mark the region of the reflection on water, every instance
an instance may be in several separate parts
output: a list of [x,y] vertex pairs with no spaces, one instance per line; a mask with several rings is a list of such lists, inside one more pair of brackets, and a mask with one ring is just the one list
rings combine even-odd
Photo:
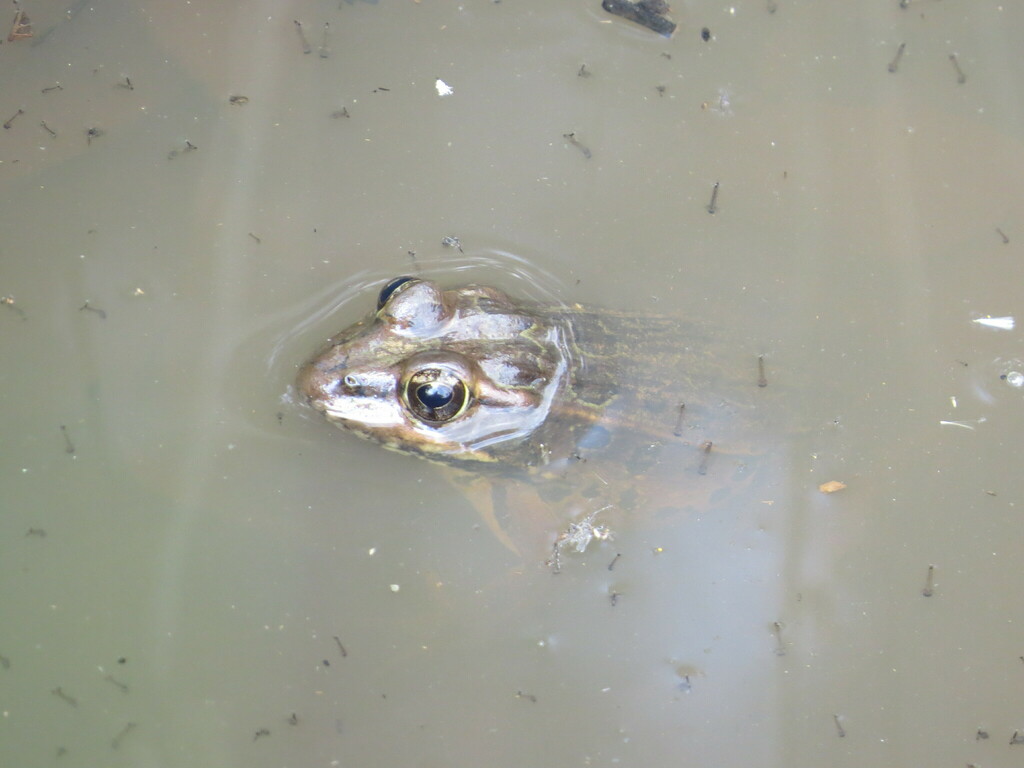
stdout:
[[[674,8],[675,36],[664,39],[588,3],[345,3],[93,4],[73,2],[25,5],[34,36],[0,44],[1,189],[0,350],[4,425],[0,451],[0,764],[543,765],[707,763],[793,765],[1012,764],[1019,749],[1019,488],[1015,482],[1022,406],[1020,326],[977,324],[977,318],[1019,318],[1024,161],[1018,44],[1024,6],[919,2],[845,9],[782,3]],[[646,467],[604,456],[580,463],[557,490],[486,489],[501,508],[500,531],[541,521],[548,537],[591,514],[615,536],[561,549],[560,572],[508,549],[480,514],[478,488],[446,478],[437,467],[332,430],[295,396],[296,367],[329,337],[359,319],[380,283],[398,274],[497,286],[527,302],[673,317],[739,362],[719,368],[698,342],[691,367],[711,400],[742,379],[758,406],[702,464],[701,439],[663,451]],[[679,431],[678,397],[659,416],[663,432]],[[666,360],[634,339],[656,379]],[[768,387],[755,386],[761,354]]]

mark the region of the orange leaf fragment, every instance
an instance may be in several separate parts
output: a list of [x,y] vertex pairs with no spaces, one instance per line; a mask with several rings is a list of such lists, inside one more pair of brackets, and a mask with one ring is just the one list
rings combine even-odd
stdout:
[[33,36],[32,26],[28,16],[25,12],[19,9],[16,12],[10,33],[8,37],[8,42],[13,42],[20,39],[27,39]]
[[834,493],[844,489],[847,487],[845,483],[835,480],[834,480],[823,483],[818,486],[818,490],[823,493]]

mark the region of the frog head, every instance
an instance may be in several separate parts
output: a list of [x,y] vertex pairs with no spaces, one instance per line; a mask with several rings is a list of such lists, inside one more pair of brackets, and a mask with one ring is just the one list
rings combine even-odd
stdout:
[[[310,404],[336,425],[376,441],[389,448],[449,462],[501,462],[537,435],[559,393],[565,389],[571,369],[565,328],[548,313],[518,304],[496,288],[472,285],[445,290],[429,280],[400,276],[382,286],[373,313],[331,338],[327,346],[302,367],[297,385]],[[534,442],[539,455],[522,463],[536,463],[544,447]]]

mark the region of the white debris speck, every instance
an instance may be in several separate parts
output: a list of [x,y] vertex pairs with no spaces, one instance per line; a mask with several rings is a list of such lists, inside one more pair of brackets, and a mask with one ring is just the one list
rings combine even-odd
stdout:
[[581,521],[570,523],[567,529],[558,535],[553,548],[553,558],[548,562],[555,572],[560,571],[561,556],[561,550],[568,547],[573,547],[577,552],[584,553],[591,541],[595,539],[603,541],[612,539],[614,535],[610,528],[604,525],[595,525],[594,520],[599,513],[609,509],[612,505],[608,505],[584,517]]
[[602,540],[612,539],[612,531],[606,526],[593,524],[597,514],[610,508],[609,505],[586,516],[579,523],[570,523],[567,530],[559,536],[559,544],[575,547],[576,551],[581,553],[585,551],[591,540],[595,539]]
[[393,592],[398,592],[400,589],[400,585],[398,584],[391,584],[389,589]]
[[439,96],[443,97],[451,95],[454,93],[454,89],[442,80],[438,78],[435,83],[435,86]]
[[1013,387],[1018,388],[1024,387],[1024,373],[1017,371],[1010,371],[1005,376],[1005,380],[1007,384]]
[[1002,330],[1013,330],[1015,326],[1015,320],[1013,316],[995,317],[987,316],[986,317],[974,318],[973,322],[980,325]]

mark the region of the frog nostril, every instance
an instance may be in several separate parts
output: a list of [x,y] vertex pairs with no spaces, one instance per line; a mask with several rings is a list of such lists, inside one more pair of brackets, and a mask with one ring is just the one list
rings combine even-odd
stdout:
[[361,377],[354,374],[346,374],[343,378],[339,380],[336,386],[337,394],[346,397],[361,397],[365,395],[368,382],[365,377]]

